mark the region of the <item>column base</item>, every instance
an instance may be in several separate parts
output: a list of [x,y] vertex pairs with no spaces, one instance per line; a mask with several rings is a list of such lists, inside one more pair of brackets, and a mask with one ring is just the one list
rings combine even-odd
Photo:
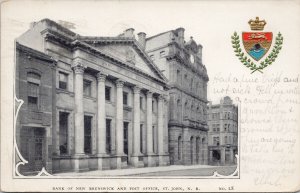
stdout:
[[117,155],[116,157],[117,169],[121,169],[126,168],[128,164],[127,163],[127,158],[128,160],[127,155]]
[[150,167],[155,167],[156,165],[156,161],[157,155],[147,155],[147,166]]
[[159,166],[166,166],[170,165],[170,162],[169,155],[167,154],[163,155],[159,155]]
[[105,170],[110,169],[110,156],[106,154],[97,154],[97,160],[98,166],[98,170]]
[[75,154],[72,158],[72,164],[74,172],[82,172],[89,171],[89,165],[88,158],[90,157],[84,154]]
[[135,155],[131,156],[131,163],[134,167],[141,168],[139,167],[144,167],[143,157],[145,156],[142,155]]

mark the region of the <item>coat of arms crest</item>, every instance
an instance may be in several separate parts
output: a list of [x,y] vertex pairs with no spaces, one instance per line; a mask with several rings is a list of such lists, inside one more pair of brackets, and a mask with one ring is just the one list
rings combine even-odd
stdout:
[[[250,32],[242,32],[242,41],[244,48],[246,52],[251,58],[248,57],[242,50],[240,44],[239,36],[235,31],[231,38],[232,40],[232,45],[236,54],[239,59],[244,65],[252,70],[252,73],[258,71],[262,73],[262,70],[273,63],[277,57],[282,47],[283,38],[280,32],[278,34],[275,40],[275,44],[272,50],[265,59],[258,64],[256,63],[259,61],[267,54],[272,44],[273,36],[273,32],[263,32],[264,26],[267,24],[265,20],[259,20],[259,16],[254,20],[249,20],[249,24],[252,31]],[[256,60],[253,62],[250,58]]]

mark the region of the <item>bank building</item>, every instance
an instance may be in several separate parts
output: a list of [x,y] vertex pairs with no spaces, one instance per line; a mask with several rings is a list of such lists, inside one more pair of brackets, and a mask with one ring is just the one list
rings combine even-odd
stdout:
[[49,19],[44,19],[38,22],[31,23],[30,28],[16,40],[16,97],[24,101],[19,111],[16,124],[16,139],[19,152],[16,161],[27,160],[26,164],[19,166],[20,172],[28,174],[34,174],[44,168],[50,173],[69,171],[79,172],[93,170],[117,169],[132,167],[145,167],[164,166],[172,164],[208,164],[208,128],[206,119],[207,91],[208,76],[205,67],[202,63],[202,46],[192,39],[184,41],[184,29],[180,28],[166,32],[147,38],[144,32],[136,34],[132,28],[126,30],[122,33],[114,37],[84,36],[77,34]]

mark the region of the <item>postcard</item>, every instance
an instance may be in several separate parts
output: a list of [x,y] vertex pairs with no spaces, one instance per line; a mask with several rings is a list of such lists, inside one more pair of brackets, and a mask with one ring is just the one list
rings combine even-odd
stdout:
[[300,190],[300,156],[299,152],[300,132],[300,76],[300,2],[296,0],[276,1],[204,1],[174,1],[125,0],[121,1],[47,1],[1,1],[1,191],[8,192],[250,192],[294,192]]

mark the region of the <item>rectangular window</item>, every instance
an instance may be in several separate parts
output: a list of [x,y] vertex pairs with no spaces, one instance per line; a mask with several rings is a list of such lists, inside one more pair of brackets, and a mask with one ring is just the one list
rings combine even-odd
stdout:
[[226,145],[227,143],[228,145],[228,138],[229,137],[225,136],[225,141],[224,139]]
[[122,123],[124,124],[124,141],[123,139],[124,145],[124,153],[127,154],[128,154],[128,124],[130,123],[127,122]]
[[123,92],[123,105],[128,105],[128,93],[127,92]]
[[213,137],[213,144],[217,146],[219,146],[219,137]]
[[140,97],[140,109],[143,109],[143,97]]
[[67,90],[68,76],[68,74],[61,72],[59,72],[59,88],[62,89]]
[[91,154],[92,152],[92,134],[91,136],[92,128],[92,116],[84,116],[84,152],[87,154]]
[[109,155],[111,152],[111,119],[106,119],[106,151]]
[[105,89],[105,100],[110,101],[111,101],[111,87],[106,86]]
[[91,96],[91,86],[92,82],[88,80],[83,80],[83,92],[85,96]]
[[161,51],[160,53],[160,57],[164,57],[166,55],[165,52],[166,51]]
[[35,83],[30,82],[29,81],[27,86],[28,98],[28,108],[32,110],[36,110],[38,109],[38,105],[39,89],[39,85]]
[[155,112],[155,109],[154,104],[155,104],[153,99],[152,101],[152,112]]
[[140,152],[143,153],[143,124],[140,124]]
[[152,140],[153,144],[152,145],[153,151],[155,154],[155,150],[154,146],[155,142],[155,134],[154,136],[155,132],[155,126],[152,126]]
[[154,61],[155,60],[154,55],[150,55],[151,60]]
[[63,112],[59,112],[59,147],[60,153],[61,155],[69,153],[68,152],[68,119],[69,113]]

